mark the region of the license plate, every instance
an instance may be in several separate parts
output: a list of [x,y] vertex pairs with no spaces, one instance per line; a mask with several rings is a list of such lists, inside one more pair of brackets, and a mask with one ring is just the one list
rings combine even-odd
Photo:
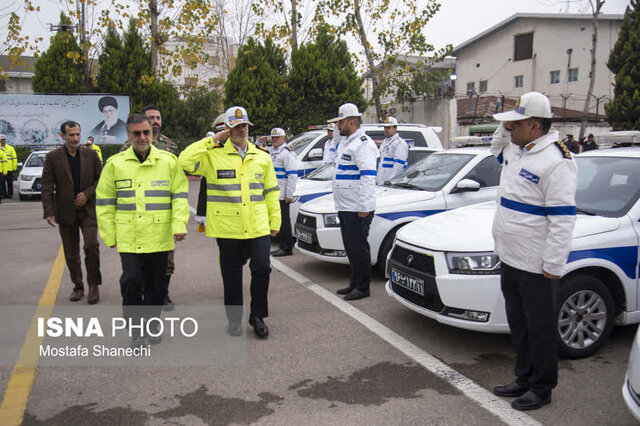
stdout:
[[299,240],[309,244],[312,244],[312,235],[309,233],[303,231],[297,230],[296,231],[296,236]]
[[420,295],[424,296],[424,280],[408,275],[393,268],[391,270],[391,281],[396,284],[405,288]]

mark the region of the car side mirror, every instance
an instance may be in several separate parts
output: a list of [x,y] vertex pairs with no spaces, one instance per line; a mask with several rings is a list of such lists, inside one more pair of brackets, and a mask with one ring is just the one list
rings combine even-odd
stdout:
[[323,149],[321,148],[315,148],[310,150],[308,156],[309,160],[321,160],[323,157]]
[[23,165],[23,163],[22,162],[18,162],[17,165],[17,167],[22,167]]
[[477,192],[480,188],[480,183],[471,179],[463,179],[457,183],[455,187],[455,192],[459,193],[460,192]]

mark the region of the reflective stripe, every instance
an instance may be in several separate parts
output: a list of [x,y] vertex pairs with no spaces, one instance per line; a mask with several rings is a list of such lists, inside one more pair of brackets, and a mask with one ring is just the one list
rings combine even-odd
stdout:
[[293,171],[288,171],[287,170],[286,175],[296,175],[296,176],[298,175],[298,171],[296,170],[291,170]]
[[385,157],[384,156],[383,161],[392,161],[395,159],[391,157]]
[[197,162],[195,165],[194,170],[193,168],[193,172],[197,171],[198,170],[200,166],[200,162]]
[[337,180],[358,180],[360,179],[360,175],[343,175],[337,174],[336,177]]
[[171,203],[147,203],[145,206],[146,210],[170,210],[171,208]]
[[361,170],[360,173],[361,176],[367,176],[367,175],[371,176],[375,176],[377,175],[377,171],[375,170]]
[[136,209],[136,204],[121,204],[123,203],[117,204],[116,209],[116,210],[135,211]]
[[265,200],[263,195],[261,194],[257,194],[259,195],[250,195],[250,201],[263,201]]
[[276,174],[276,178],[279,179],[287,179],[287,176],[286,175],[282,175]]
[[255,183],[250,183],[249,186],[250,189],[262,189],[264,188],[264,184],[259,182]]
[[237,203],[241,203],[243,198],[239,196],[235,197],[225,196],[212,195],[208,195],[207,197],[207,201],[210,202],[216,202]]
[[112,205],[116,205],[117,201],[115,198],[109,198],[107,199],[98,199],[96,200],[96,204],[97,206]]
[[380,167],[385,168],[392,168],[395,167],[391,164],[384,164]]
[[396,163],[404,165],[406,162],[404,160],[398,159],[393,159],[393,162],[397,162]]
[[355,165],[345,165],[339,164],[338,166],[338,170],[349,170],[354,171],[359,170],[357,166]]
[[150,197],[170,197],[171,195],[170,191],[168,190],[145,190],[145,196]]
[[181,193],[176,193],[172,194],[172,199],[177,199],[182,198],[187,199],[188,197],[188,193],[186,192],[179,192]]
[[125,197],[134,197],[135,195],[135,190],[119,190],[121,191],[116,191],[116,195],[118,198]]
[[266,194],[268,193],[279,189],[279,187],[277,186],[273,186],[275,187],[269,188],[264,190],[263,194],[267,195]]
[[241,184],[215,184],[207,183],[207,189],[210,190],[231,191],[237,190],[241,190]]
[[512,210],[534,215],[542,216],[555,215],[576,215],[576,206],[566,206],[548,207],[532,205],[511,200],[501,197],[501,206]]

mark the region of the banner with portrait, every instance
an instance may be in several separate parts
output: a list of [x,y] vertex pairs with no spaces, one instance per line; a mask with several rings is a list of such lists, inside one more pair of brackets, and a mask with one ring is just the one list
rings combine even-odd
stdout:
[[0,134],[6,135],[8,143],[12,145],[26,145],[34,147],[60,145],[65,143],[59,135],[61,124],[70,120],[80,123],[82,143],[90,136],[94,137],[94,142],[100,145],[107,144],[123,144],[127,139],[125,122],[129,114],[129,97],[104,94],[86,95],[33,95],[1,94],[0,99]]

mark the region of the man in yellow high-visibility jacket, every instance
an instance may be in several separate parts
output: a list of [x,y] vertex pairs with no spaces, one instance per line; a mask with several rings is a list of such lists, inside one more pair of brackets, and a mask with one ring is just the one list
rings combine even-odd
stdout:
[[[164,286],[168,252],[175,249],[175,242],[183,240],[186,235],[186,224],[189,218],[188,195],[188,182],[174,155],[151,145],[152,128],[149,119],[141,114],[132,114],[127,121],[127,133],[132,146],[128,149],[109,158],[103,170],[96,192],[96,209],[100,236],[106,246],[117,247],[121,260],[123,273],[120,280],[124,316],[137,325],[144,318],[160,316],[166,290]],[[138,332],[132,336],[132,348],[145,344],[145,337]],[[148,337],[149,343],[158,343],[161,336],[153,330]],[[158,321],[152,321],[150,327],[159,326]],[[144,312],[137,308],[146,304]]]
[[5,152],[1,150],[0,151],[0,202],[1,204],[3,198],[8,198],[2,193],[5,192],[1,189],[4,189],[5,185],[6,176],[8,171],[8,165]]
[[215,238],[219,248],[221,272],[223,277],[225,306],[229,324],[228,333],[235,337],[242,334],[241,324],[243,299],[242,290],[242,266],[250,258],[251,282],[251,307],[249,322],[258,337],[267,338],[269,331],[263,319],[269,315],[267,298],[270,270],[270,236],[277,235],[281,223],[279,201],[279,190],[275,172],[270,155],[267,151],[247,141],[250,122],[244,107],[231,107],[225,114],[225,130],[192,144],[181,153],[179,163],[187,172],[204,176],[207,182],[206,235]]
[[17,157],[16,152],[13,146],[7,144],[7,139],[4,134],[0,134],[0,151],[3,151],[5,155],[6,165],[5,169],[6,175],[4,175],[4,182],[2,186],[2,196],[8,198],[13,198],[13,184],[14,174],[17,170]]
[[95,144],[94,139],[91,135],[86,139],[84,147],[86,148],[93,149],[97,154],[99,158],[102,165],[104,164],[104,163],[100,147],[99,146]]

